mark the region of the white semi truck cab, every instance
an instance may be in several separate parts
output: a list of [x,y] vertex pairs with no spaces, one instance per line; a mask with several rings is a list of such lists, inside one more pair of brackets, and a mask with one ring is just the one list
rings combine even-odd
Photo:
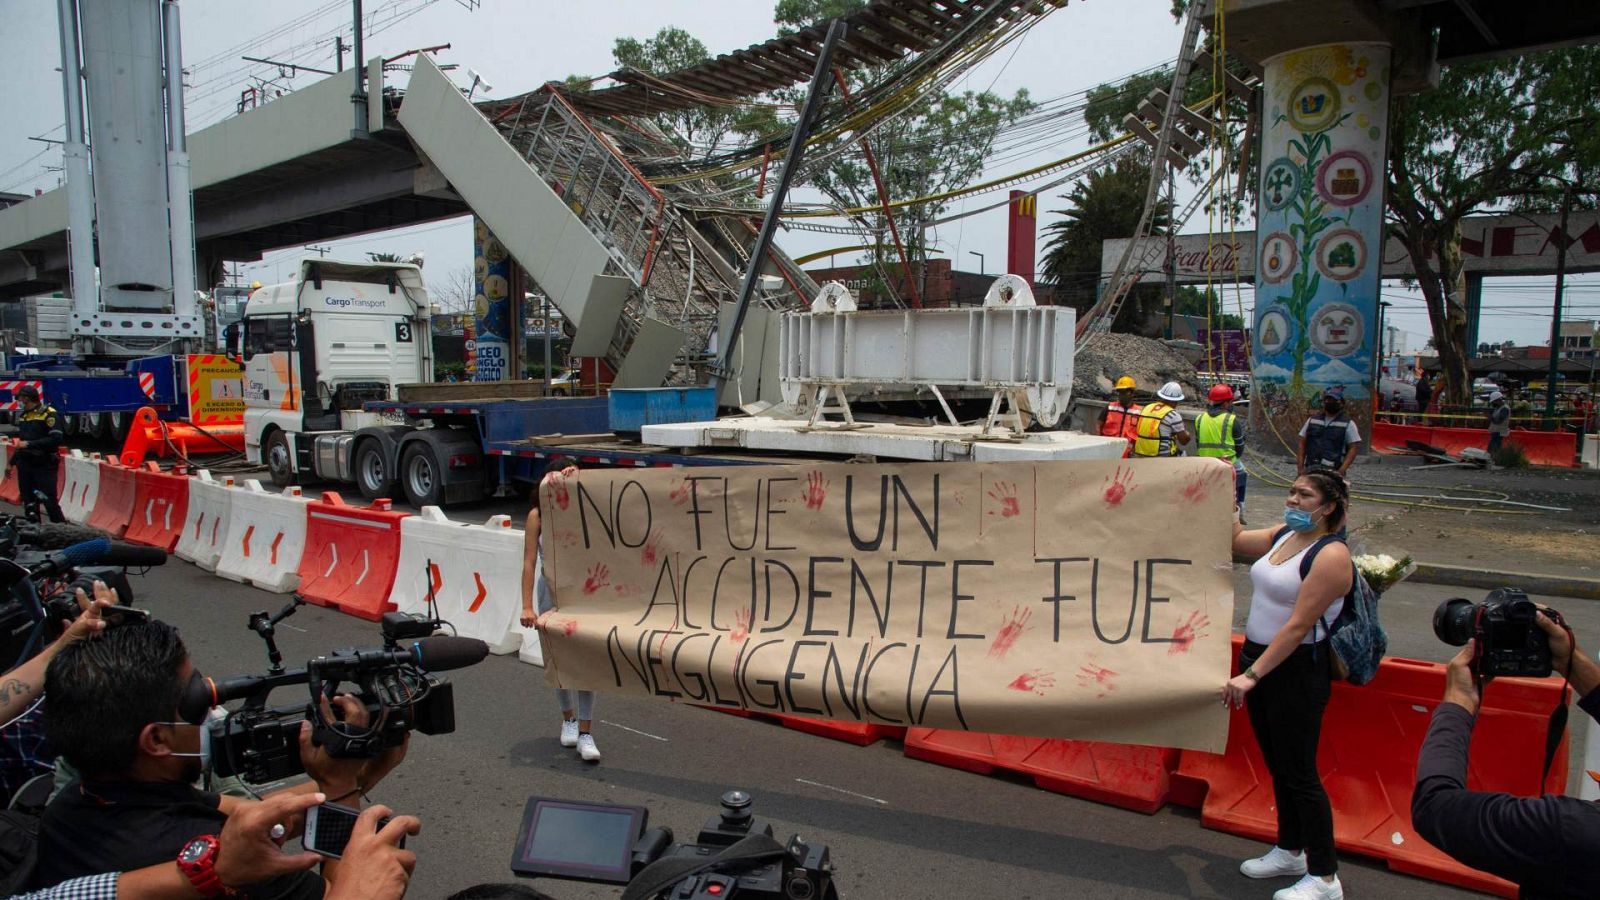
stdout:
[[228,328],[228,346],[243,362],[246,456],[251,462],[267,466],[275,483],[284,486],[313,475],[334,481],[354,481],[352,451],[359,432],[393,428],[378,414],[363,411],[365,402],[394,399],[396,385],[431,381],[433,368],[429,324],[430,304],[419,268],[413,264],[348,262],[306,258],[293,281],[261,287],[250,294],[240,321]]

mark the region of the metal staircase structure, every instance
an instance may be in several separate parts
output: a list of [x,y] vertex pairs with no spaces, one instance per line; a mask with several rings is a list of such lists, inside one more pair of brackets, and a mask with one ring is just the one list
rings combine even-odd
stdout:
[[[647,181],[619,147],[552,86],[524,96],[487,118],[429,60],[422,58],[414,68],[398,117],[410,137],[576,328],[572,354],[603,357],[615,373],[614,387],[638,387],[700,380],[724,306],[734,299],[756,235],[754,225],[743,216],[688,214],[675,201],[694,198],[692,185],[656,186]],[[756,302],[767,310],[804,309],[819,288],[793,261],[774,249],[762,266],[766,278]],[[756,349],[754,373],[747,373],[745,399],[778,394],[775,365],[763,388],[760,362],[777,357],[776,317],[759,317],[745,337]]]

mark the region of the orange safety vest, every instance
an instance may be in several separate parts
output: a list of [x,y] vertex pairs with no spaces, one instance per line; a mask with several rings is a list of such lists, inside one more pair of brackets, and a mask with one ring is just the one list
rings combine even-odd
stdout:
[[1141,408],[1137,405],[1123,406],[1114,401],[1108,404],[1105,418],[1101,425],[1100,432],[1102,436],[1122,437],[1129,443],[1123,454],[1124,459],[1129,455],[1137,435],[1138,414]]
[[[1138,416],[1135,439],[1132,452],[1134,456],[1153,457],[1160,455],[1161,435],[1161,423],[1165,416],[1174,409],[1169,404],[1158,401],[1143,407]],[[1174,456],[1177,447],[1176,441],[1168,438]]]

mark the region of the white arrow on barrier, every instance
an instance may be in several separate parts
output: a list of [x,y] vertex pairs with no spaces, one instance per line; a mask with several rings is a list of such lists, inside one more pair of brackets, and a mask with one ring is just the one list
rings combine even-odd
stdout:
[[363,561],[361,573],[355,581],[355,585],[359,585],[363,582],[369,571],[369,551],[363,548],[362,555]]
[[170,533],[172,524],[171,521],[173,509],[173,505],[169,502],[165,503],[164,524],[164,530]]
[[324,573],[324,577],[329,577],[338,563],[338,555],[337,544],[329,544],[332,555],[332,560]]
[[155,502],[154,498],[147,501],[147,505],[145,517],[147,526],[153,526],[153,506]]

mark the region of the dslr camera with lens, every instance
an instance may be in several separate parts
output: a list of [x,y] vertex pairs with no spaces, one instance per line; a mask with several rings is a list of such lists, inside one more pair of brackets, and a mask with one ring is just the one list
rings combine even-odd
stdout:
[[[1473,664],[1475,673],[1481,681],[1496,677],[1546,677],[1552,674],[1552,662],[1548,636],[1534,619],[1540,608],[1519,589],[1506,587],[1492,590],[1480,604],[1461,598],[1446,599],[1435,611],[1433,625],[1436,636],[1447,645],[1464,646],[1471,640],[1478,644]],[[1545,610],[1545,614],[1559,626],[1564,621],[1555,610]]]
[[774,841],[772,825],[753,816],[751,795],[735,789],[721,796],[721,811],[703,825],[696,844],[672,844],[673,832],[663,826],[646,830],[648,811],[639,807],[529,797],[512,862],[512,872],[523,877],[548,877],[627,886],[623,899],[666,898],[673,900],[838,900],[829,847],[793,836],[785,846]]

